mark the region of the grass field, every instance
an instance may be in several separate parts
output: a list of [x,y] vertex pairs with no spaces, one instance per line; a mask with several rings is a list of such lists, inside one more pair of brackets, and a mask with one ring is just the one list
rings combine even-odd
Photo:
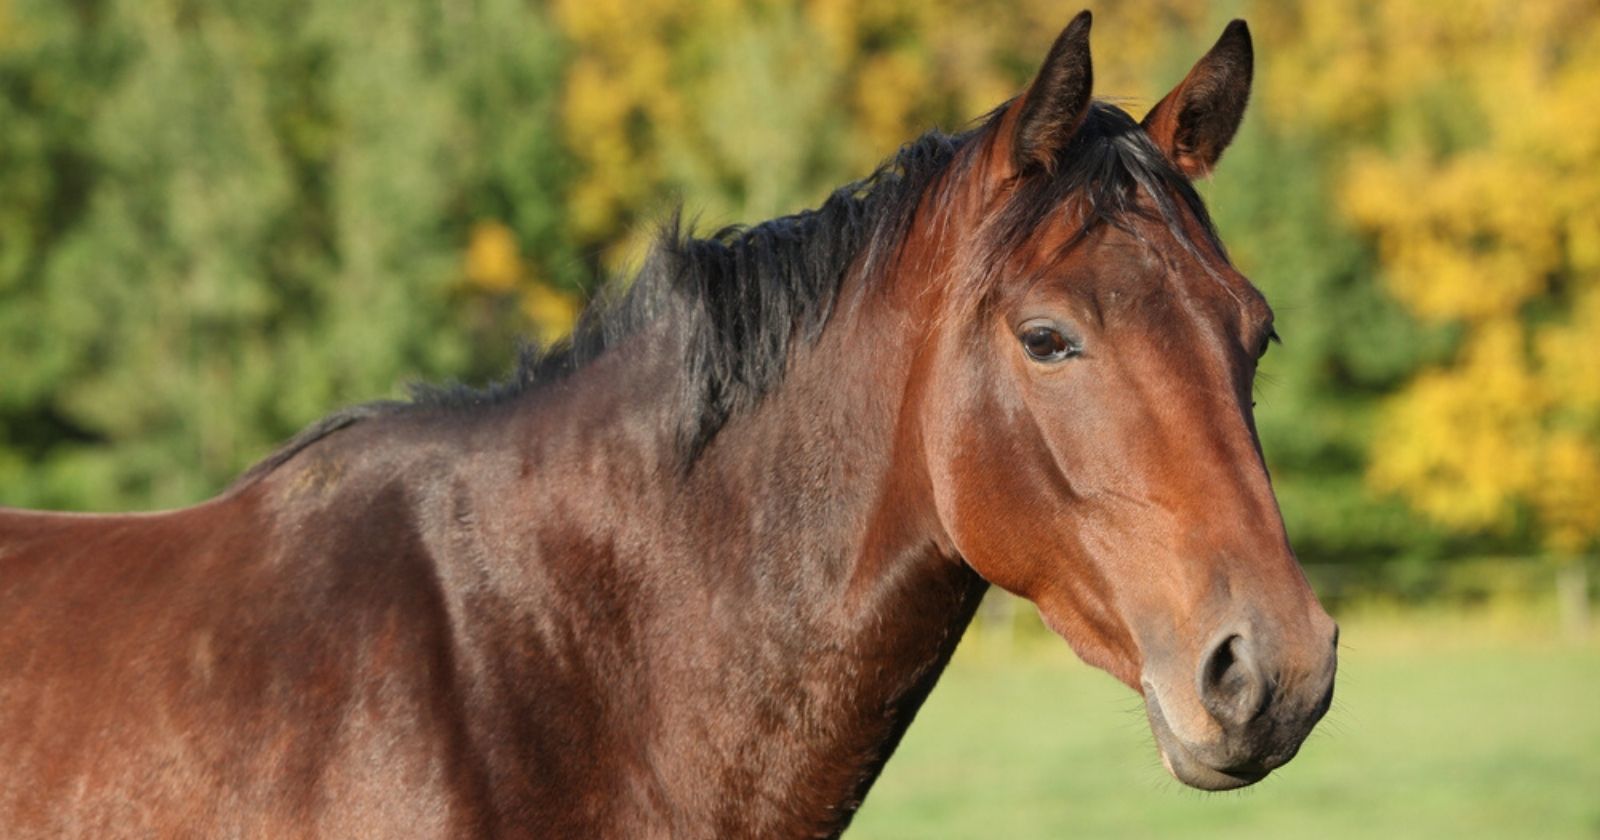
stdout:
[[980,636],[965,643],[846,835],[853,840],[896,838],[1224,837],[1600,838],[1600,642],[1564,639],[1552,628],[1496,621],[1492,616],[1399,616],[1345,620],[1335,707],[1293,762],[1253,788],[1225,794],[1203,794],[1178,785],[1161,768],[1137,697],[1109,678],[1072,660],[1062,644],[1034,642],[1001,650]]

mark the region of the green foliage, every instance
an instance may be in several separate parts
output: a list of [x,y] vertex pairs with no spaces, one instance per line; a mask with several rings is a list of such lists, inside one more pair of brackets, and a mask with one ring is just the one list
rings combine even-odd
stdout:
[[1590,1],[1561,0],[1531,5],[1494,0],[1447,4],[1334,0],[1312,5],[1261,4],[1259,18],[1270,41],[1295,47],[1268,84],[1271,113],[1302,130],[1343,144],[1342,154],[1321,168],[1331,179],[1339,219],[1355,228],[1376,254],[1373,275],[1410,316],[1453,335],[1449,351],[1418,360],[1385,403],[1369,437],[1366,482],[1372,493],[1404,504],[1457,538],[1569,554],[1600,548],[1600,383],[1590,363],[1600,324],[1600,90],[1593,83],[1600,60],[1600,12]]
[[1270,348],[1256,383],[1257,423],[1295,550],[1308,562],[1375,560],[1419,552],[1437,554],[1445,538],[1406,509],[1365,492],[1363,478],[1375,415],[1381,403],[1418,366],[1450,349],[1449,331],[1420,327],[1370,280],[1376,269],[1373,253],[1336,217],[1329,179],[1330,143],[1280,129],[1260,119],[1248,120],[1214,180],[1205,185],[1208,202],[1236,263],[1264,292],[1274,307],[1281,345]]
[[[488,379],[508,364],[516,335],[558,336],[598,275],[637,257],[654,220],[679,198],[710,227],[808,207],[931,124],[955,129],[1020,89],[1069,13],[1045,0],[998,4],[961,0],[678,3],[671,0],[480,0],[444,4],[407,0],[0,0],[0,504],[120,510],[201,500],[304,423],[342,404],[394,394],[408,379]],[[1308,5],[1132,0],[1094,10],[1097,90],[1139,113],[1174,84],[1232,15],[1249,16],[1258,41],[1257,94],[1243,131],[1205,192],[1238,263],[1273,300],[1284,342],[1267,356],[1257,394],[1260,432],[1293,542],[1308,562],[1431,561],[1465,553],[1585,550],[1596,531],[1600,388],[1587,362],[1600,315],[1592,73],[1597,16],[1581,0],[1562,0],[1486,27],[1503,0],[1453,6],[1344,0]]]
[[270,4],[125,0],[14,5],[0,48],[0,264],[0,503],[105,509],[185,504],[205,496],[305,423],[341,404],[388,395],[409,379],[489,375],[505,363],[515,333],[526,328],[515,311],[463,284],[459,257],[471,224],[482,217],[502,218],[545,262],[541,277],[571,287],[585,275],[562,236],[565,153],[550,131],[561,59],[558,42],[535,8],[510,0],[488,0],[468,6],[372,2]]

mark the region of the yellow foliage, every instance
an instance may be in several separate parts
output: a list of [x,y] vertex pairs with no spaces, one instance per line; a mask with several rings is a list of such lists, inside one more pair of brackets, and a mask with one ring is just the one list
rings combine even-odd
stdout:
[[545,284],[529,284],[521,296],[520,309],[534,327],[536,337],[542,343],[547,345],[560,339],[570,333],[576,322],[582,307],[581,303],[572,296],[558,291]]
[[476,224],[471,233],[465,259],[465,274],[468,282],[484,290],[492,292],[504,292],[514,287],[522,275],[523,269],[515,234],[511,229],[502,223],[492,221]]
[[1526,195],[1549,193],[1551,173],[1508,156],[1482,151],[1458,155],[1434,165],[1415,156],[1381,157],[1372,153],[1361,158],[1350,168],[1343,196],[1347,216],[1376,235],[1391,292],[1419,315],[1436,320],[1481,319],[1513,311],[1544,291],[1547,277],[1561,266],[1560,210],[1547,203],[1526,201]]
[[1587,419],[1591,423],[1600,416],[1600,285],[1592,279],[1580,293],[1567,323],[1548,326],[1540,330],[1535,347],[1542,374],[1550,389],[1555,402],[1575,417]]
[[1528,510],[1547,545],[1561,551],[1580,551],[1600,539],[1600,111],[1600,8],[1588,0],[1528,4],[1506,0],[1410,1],[1337,0],[1305,5],[1263,4],[1262,17],[1270,38],[1299,44],[1268,79],[1268,103],[1279,116],[1327,134],[1367,138],[1343,174],[1340,209],[1376,242],[1387,288],[1421,319],[1460,324],[1465,336],[1459,357],[1418,377],[1392,399],[1374,442],[1369,477],[1374,488],[1398,494],[1442,524],[1465,532],[1506,527]]
[[463,271],[469,287],[490,294],[515,294],[520,300],[519,308],[527,318],[536,337],[543,343],[550,343],[568,334],[574,326],[581,307],[573,296],[558,290],[534,277],[521,256],[515,232],[503,223],[493,220],[480,222],[472,229],[465,255]]
[[1489,322],[1473,334],[1459,366],[1422,373],[1388,408],[1374,443],[1369,477],[1376,490],[1403,493],[1417,509],[1448,526],[1468,530],[1505,527],[1511,525],[1514,501],[1532,490],[1539,481],[1541,434],[1539,418],[1545,407],[1538,381],[1528,374],[1523,357],[1524,332],[1515,321],[1502,319]]
[[1541,472],[1544,479],[1533,491],[1533,502],[1547,527],[1546,541],[1554,550],[1573,553],[1586,549],[1600,530],[1600,457],[1593,437],[1564,431],[1552,435],[1545,443],[1542,453]]
[[[956,130],[1019,91],[1028,78],[1018,70],[1039,60],[1074,11],[1052,2],[976,3],[965,0],[809,0],[726,0],[694,4],[673,0],[555,0],[555,18],[574,50],[562,100],[563,133],[582,170],[569,198],[571,233],[586,246],[599,246],[611,267],[637,260],[628,228],[658,212],[663,193],[687,199],[710,219],[752,221],[818,203],[833,187],[864,175],[902,143],[936,125]],[[1158,91],[1147,84],[1175,32],[1190,38],[1210,12],[1200,0],[1131,0],[1103,9],[1095,33],[1096,73],[1101,91],[1148,103],[1178,80],[1162,80]]]
[[925,68],[908,52],[896,52],[870,58],[863,63],[855,93],[855,107],[861,116],[863,132],[873,148],[891,148],[907,139],[906,127],[920,91],[928,84]]

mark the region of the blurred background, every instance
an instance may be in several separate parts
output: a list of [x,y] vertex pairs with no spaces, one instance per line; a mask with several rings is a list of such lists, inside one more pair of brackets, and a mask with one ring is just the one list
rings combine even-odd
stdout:
[[[1038,0],[841,0],[683,3],[652,0],[0,0],[0,504],[78,510],[152,509],[199,502],[303,425],[341,405],[401,394],[412,380],[488,380],[508,371],[519,335],[547,341],[563,335],[597,282],[638,262],[656,221],[679,202],[707,228],[811,207],[930,126],[956,130],[1021,89],[1076,6]],[[1123,0],[1094,8],[1097,91],[1139,115],[1179,80],[1233,16],[1248,18],[1257,43],[1257,90],[1240,136],[1204,192],[1238,264],[1273,300],[1284,342],[1266,357],[1257,396],[1261,434],[1293,541],[1317,589],[1345,626],[1339,702],[1293,766],[1243,794],[1203,797],[1165,781],[1134,696],[1073,660],[1024,605],[994,597],[852,831],[851,837],[1201,835],[1600,837],[1600,638],[1590,617],[1600,544],[1600,7],[1590,0],[1322,0],[1312,3]]]

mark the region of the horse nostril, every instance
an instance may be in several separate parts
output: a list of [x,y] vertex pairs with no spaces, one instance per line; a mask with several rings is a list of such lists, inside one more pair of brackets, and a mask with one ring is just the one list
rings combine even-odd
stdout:
[[1203,706],[1225,727],[1237,727],[1246,725],[1257,716],[1266,703],[1266,685],[1252,654],[1250,644],[1239,634],[1231,634],[1222,639],[1203,660],[1198,677],[1200,698]]

